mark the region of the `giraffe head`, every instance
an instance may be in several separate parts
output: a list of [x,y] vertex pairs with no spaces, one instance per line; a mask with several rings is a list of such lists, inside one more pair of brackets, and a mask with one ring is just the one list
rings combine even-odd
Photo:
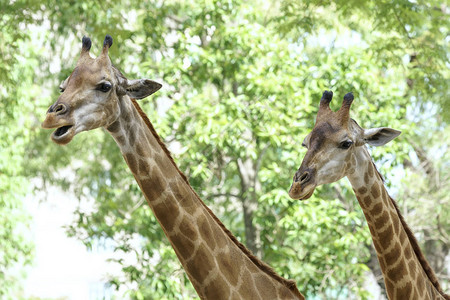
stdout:
[[294,199],[308,199],[313,193],[316,187],[320,185],[335,182],[347,175],[352,174],[356,171],[356,157],[362,154],[365,150],[365,144],[376,146],[381,146],[387,143],[399,135],[400,131],[385,127],[368,129],[361,128],[354,120],[349,117],[349,110],[354,97],[351,93],[346,94],[341,107],[338,111],[334,112],[330,109],[329,104],[334,94],[330,91],[325,91],[321,99],[315,125],[313,129],[304,139],[302,145],[307,148],[307,152],[302,162],[300,167],[293,177],[293,182],[289,192],[289,196]]
[[95,59],[90,56],[91,41],[88,37],[83,37],[80,57],[75,68],[69,77],[61,83],[60,88],[62,93],[56,102],[48,109],[46,118],[42,124],[42,128],[57,128],[52,135],[52,140],[59,144],[68,144],[77,133],[101,127],[106,127],[113,123],[120,116],[120,102],[126,96],[136,99],[141,99],[146,97],[160,89],[161,84],[148,79],[128,80],[112,64],[107,52],[113,43],[111,36],[107,35],[104,40],[102,53]]

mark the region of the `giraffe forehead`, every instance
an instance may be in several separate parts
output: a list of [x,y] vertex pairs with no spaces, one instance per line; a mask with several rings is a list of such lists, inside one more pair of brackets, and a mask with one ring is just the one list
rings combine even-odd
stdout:
[[315,126],[310,135],[310,143],[311,147],[317,148],[321,148],[321,147],[329,142],[339,141],[347,135],[347,131],[343,128],[334,124],[327,122],[321,122]]
[[81,65],[76,67],[70,76],[69,80],[68,85],[73,85],[78,88],[84,84],[96,84],[104,79],[110,79],[107,68],[103,68],[97,64],[93,63],[92,65]]
[[329,122],[323,122],[316,124],[311,133],[311,137],[320,136],[324,136],[328,135],[333,134],[339,131],[339,128],[335,125]]

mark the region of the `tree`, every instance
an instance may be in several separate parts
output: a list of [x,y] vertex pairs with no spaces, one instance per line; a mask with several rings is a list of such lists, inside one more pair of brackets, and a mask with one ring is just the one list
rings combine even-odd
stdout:
[[[42,190],[49,184],[56,184],[74,193],[80,200],[80,207],[68,229],[69,234],[79,239],[89,247],[106,239],[115,241],[115,251],[134,254],[135,263],[119,260],[124,276],[110,279],[117,286],[130,286],[129,296],[136,299],[189,298],[195,295],[175,256],[143,198],[112,139],[102,131],[78,136],[67,148],[50,145],[48,133],[38,128],[48,106],[57,98],[57,86],[71,71],[78,55],[82,35],[89,35],[93,41],[101,41],[107,32],[115,38],[110,53],[113,61],[129,78],[146,77],[162,81],[165,87],[153,102],[143,101],[143,107],[174,154],[176,160],[194,188],[231,231],[254,252],[284,276],[295,279],[303,294],[328,299],[369,298],[362,286],[370,257],[370,236],[349,185],[345,182],[318,189],[312,199],[304,203],[288,200],[287,190],[304,152],[300,147],[304,135],[312,128],[318,101],[323,90],[332,89],[337,99],[352,90],[356,97],[352,116],[364,127],[389,126],[404,131],[398,141],[380,149],[373,149],[373,156],[389,184],[398,185],[392,173],[414,163],[410,154],[429,151],[421,131],[446,128],[448,103],[445,34],[448,21],[445,10],[436,2],[398,2],[394,4],[367,2],[282,1],[278,4],[261,1],[203,1],[187,2],[174,0],[161,2],[106,1],[101,5],[95,1],[73,2],[39,1],[11,24],[15,12],[28,4],[18,1],[1,18],[8,31],[11,46],[0,67],[12,82],[2,93],[9,101],[1,101],[2,114],[12,111],[16,113],[0,120],[5,126],[0,133],[7,150],[2,158],[11,167],[5,174],[9,182],[16,179],[39,178],[43,180]],[[443,242],[444,222],[428,226],[428,219],[418,219],[414,226],[430,231],[425,235],[434,239],[424,248],[437,249],[440,257],[448,257],[448,247]],[[430,200],[449,194],[445,184],[431,190]],[[431,107],[435,110],[428,118],[436,121],[435,125],[416,119]],[[406,199],[402,203],[416,215],[423,209]],[[63,168],[76,170],[75,180],[60,175]],[[95,201],[95,211],[84,211],[82,203]],[[10,72],[11,61],[27,68]],[[26,126],[10,126],[22,116]],[[448,142],[436,143],[439,152],[448,147]],[[100,43],[93,42],[92,52],[99,52]],[[414,172],[414,176],[428,180],[422,171]],[[444,280],[449,270],[440,270]],[[446,168],[444,159],[437,169]],[[420,194],[424,194],[428,185],[423,185]],[[15,141],[17,136],[24,137],[23,142]],[[392,189],[399,197],[405,193]],[[24,33],[29,39],[16,38]],[[14,89],[18,83],[24,88]],[[435,161],[431,154],[426,159]],[[13,201],[17,205],[21,197]]]
[[[37,90],[32,81],[32,73],[36,63],[36,53],[27,47],[28,34],[15,29],[18,25],[29,21],[28,15],[33,6],[26,8],[19,4],[12,7],[1,5],[2,15],[0,19],[0,38],[5,45],[2,49],[0,61],[0,242],[0,299],[15,299],[21,292],[20,282],[24,274],[23,266],[31,263],[33,255],[33,244],[28,240],[29,222],[29,217],[22,204],[22,200],[30,190],[27,179],[24,174],[24,157],[29,139],[29,132],[26,128],[30,126],[32,122],[27,116],[27,112],[33,97],[33,93]],[[21,8],[20,13],[16,12],[15,8]],[[17,49],[25,49],[22,53]]]

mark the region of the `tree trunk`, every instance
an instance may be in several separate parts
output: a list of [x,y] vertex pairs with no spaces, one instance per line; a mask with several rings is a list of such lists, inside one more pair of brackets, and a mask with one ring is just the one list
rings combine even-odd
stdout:
[[379,262],[376,253],[375,249],[373,245],[371,245],[370,247],[369,245],[370,259],[366,265],[369,267],[377,282],[377,283],[380,287],[380,291],[383,296],[387,299],[387,296],[385,284],[383,276]]
[[257,257],[262,258],[261,245],[261,236],[260,238],[261,228],[253,222],[253,218],[258,206],[258,195],[261,188],[257,175],[257,166],[249,157],[244,160],[238,159],[237,162],[239,172],[241,180],[241,197],[244,219],[246,241],[246,245]]

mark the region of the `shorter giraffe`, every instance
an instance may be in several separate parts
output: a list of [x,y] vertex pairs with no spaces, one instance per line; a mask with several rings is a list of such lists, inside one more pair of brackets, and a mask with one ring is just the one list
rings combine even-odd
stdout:
[[387,294],[390,299],[449,299],[448,295],[443,292],[435,275],[421,251],[413,234],[403,218],[395,202],[388,194],[383,182],[382,177],[377,170],[365,145],[381,146],[387,143],[399,135],[400,131],[384,127],[380,128],[366,129],[361,128],[354,120],[349,117],[350,106],[354,98],[351,93],[346,94],[341,107],[336,113],[330,109],[329,104],[333,96],[332,92],[325,91],[321,99],[316,121],[314,128],[305,138],[302,145],[308,149],[301,165],[294,177],[289,193],[290,197],[294,199],[309,199],[318,185],[335,182],[346,176],[350,181],[359,203],[362,208],[368,224],[386,285]]

